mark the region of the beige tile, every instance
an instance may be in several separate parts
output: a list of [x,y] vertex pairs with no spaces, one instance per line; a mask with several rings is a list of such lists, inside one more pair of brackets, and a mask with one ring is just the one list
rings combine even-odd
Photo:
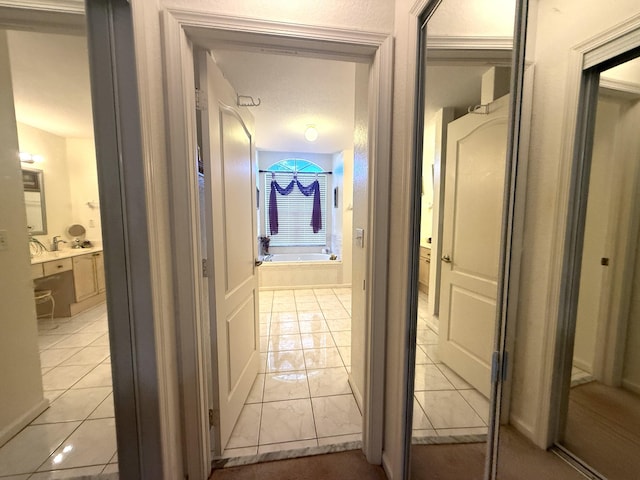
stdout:
[[0,475],[13,475],[34,472],[65,439],[79,426],[81,422],[68,422],[56,424],[28,426],[6,443],[0,450]]
[[301,333],[313,333],[328,332],[329,330],[328,326],[322,318],[317,320],[301,321],[299,323],[299,328]]
[[307,369],[312,369],[334,367],[338,367],[343,366],[342,359],[336,347],[330,347],[332,348],[312,349],[304,350],[304,359]]
[[326,320],[351,319],[349,314],[340,304],[339,308],[334,308],[328,309],[322,308],[323,314]]
[[354,434],[361,433],[362,427],[362,418],[360,412],[352,395],[340,395],[338,396],[318,397],[312,398],[313,410],[318,437],[325,437],[349,434]]
[[265,374],[257,374],[256,378],[245,403],[247,404],[258,403],[262,402]]
[[301,335],[302,345],[304,349],[312,349],[323,348],[336,347],[331,333],[327,332],[320,332],[318,333],[306,333]]
[[328,323],[329,328],[332,332],[339,331],[351,331],[351,319],[346,318],[344,319],[337,319],[327,320],[327,325]]
[[414,390],[416,391],[433,390],[453,390],[454,387],[447,379],[437,366],[432,364],[424,364],[420,365],[416,365],[415,372],[415,379]]
[[[444,364],[440,363],[437,366],[440,370],[454,387],[454,388],[458,390],[466,389],[470,389],[473,387],[462,378],[458,375],[451,369]],[[487,382],[489,379],[487,377]]]
[[112,387],[112,380],[111,365],[104,364],[100,364],[88,373],[79,381],[73,385],[72,389],[81,389],[95,387]]
[[37,471],[44,471],[57,469],[74,468],[90,465],[106,465],[116,451],[116,443],[115,420],[111,418],[109,419],[87,420],[80,425],[49,458]]
[[318,438],[318,442],[319,446],[330,445],[337,445],[345,443],[356,442],[362,441],[362,436],[361,432],[356,434],[352,434],[333,436]]
[[244,406],[233,430],[230,438],[224,450],[231,449],[249,447],[258,445],[258,438],[260,425],[260,421],[262,409],[262,404],[253,404]]
[[426,416],[422,408],[416,399],[414,397],[413,408],[413,417],[412,426],[413,430],[424,430],[428,429],[432,430],[433,427]]
[[55,367],[57,366],[80,351],[81,351],[81,347],[71,348],[52,348],[40,352],[41,367]]
[[32,424],[40,424],[84,420],[109,396],[111,389],[107,387],[102,387],[98,388],[91,388],[80,390],[68,390],[55,400],[51,404],[49,408],[35,419]]
[[114,411],[114,405],[113,396],[111,393],[91,414],[88,419],[110,418],[115,416]]
[[321,311],[317,310],[318,311],[307,311],[298,313],[298,318],[300,322],[317,321],[324,321],[324,317]]
[[460,395],[469,403],[474,410],[483,420],[487,425],[489,422],[490,404],[489,400],[477,391],[475,390],[459,390]]
[[455,390],[448,391],[428,391],[416,392],[415,396],[434,428],[438,429],[445,428],[456,428],[479,427],[485,426],[483,421],[469,405],[461,395]]
[[310,399],[305,399],[291,400],[276,402],[272,402],[263,404],[263,413],[260,428],[260,444],[266,444],[279,443],[311,439],[316,437],[312,410]]
[[268,353],[266,359],[266,372],[270,373],[275,372],[301,370],[305,370],[305,358],[302,350],[295,350],[293,351],[281,351]]
[[233,458],[247,456],[254,456],[258,454],[258,446],[252,446],[250,447],[246,447],[226,449],[223,451],[222,456],[224,458]]
[[92,365],[100,363],[106,359],[110,354],[108,346],[90,346],[84,348],[74,355],[65,360],[61,365]]
[[310,393],[312,397],[337,395],[346,394],[352,394],[351,389],[349,385],[347,373],[345,367],[331,367],[333,368],[315,369],[306,370],[309,384]]
[[334,341],[337,346],[343,346],[350,347],[351,345],[351,332],[349,331],[337,331],[333,332],[333,337]]
[[74,468],[62,470],[55,470],[44,472],[38,472],[29,477],[30,480],[47,480],[70,479],[86,478],[87,476],[98,475],[103,472],[104,466],[89,466],[87,467]]
[[299,334],[293,334],[289,335],[270,335],[269,339],[268,348],[269,352],[283,351],[298,350],[302,349],[301,339]]
[[83,377],[92,370],[92,366],[84,365],[86,366],[59,366],[54,368],[43,376],[43,390],[57,390],[70,388]]
[[303,370],[299,371],[281,372],[265,375],[263,402],[267,402],[306,398],[310,396],[306,372]]
[[119,471],[119,467],[117,463],[115,464],[109,464],[105,466],[103,472],[102,470],[102,474],[118,473]]
[[298,322],[298,313],[294,310],[292,311],[288,311],[276,312],[272,313],[271,321],[272,327],[275,323],[284,322]]
[[270,331],[270,335],[274,336],[285,335],[296,334],[300,333],[300,330],[298,322],[281,322],[279,323],[274,323],[271,327]]
[[55,344],[57,348],[66,348],[83,347],[87,346],[103,335],[105,333],[92,332],[94,333],[78,333],[70,335],[65,339]]

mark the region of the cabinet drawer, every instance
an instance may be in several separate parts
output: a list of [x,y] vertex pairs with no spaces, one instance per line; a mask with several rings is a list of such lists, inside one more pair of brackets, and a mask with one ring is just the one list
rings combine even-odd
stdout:
[[43,264],[39,263],[40,264],[32,264],[31,267],[31,275],[32,279],[35,279],[40,278],[44,276],[43,269]]
[[45,262],[43,265],[44,272],[44,276],[55,275],[53,274],[59,273],[64,271],[68,271],[72,269],[72,262],[71,258],[62,259],[57,261]]

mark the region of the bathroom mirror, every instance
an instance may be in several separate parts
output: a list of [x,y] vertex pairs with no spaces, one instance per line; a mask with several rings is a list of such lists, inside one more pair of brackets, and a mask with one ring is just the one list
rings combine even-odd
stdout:
[[43,235],[47,234],[46,210],[44,189],[43,172],[40,170],[23,168],[22,171],[24,196],[27,220],[27,227],[30,234],[35,235]]

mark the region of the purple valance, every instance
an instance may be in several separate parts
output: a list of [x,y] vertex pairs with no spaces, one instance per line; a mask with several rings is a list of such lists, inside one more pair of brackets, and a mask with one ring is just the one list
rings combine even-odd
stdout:
[[307,186],[303,186],[297,179],[293,179],[284,189],[274,180],[271,181],[269,204],[269,222],[271,235],[278,234],[278,213],[276,192],[286,196],[290,194],[296,185],[301,192],[306,196],[314,195],[312,215],[310,226],[312,227],[314,233],[318,233],[322,226],[319,180],[316,180]]

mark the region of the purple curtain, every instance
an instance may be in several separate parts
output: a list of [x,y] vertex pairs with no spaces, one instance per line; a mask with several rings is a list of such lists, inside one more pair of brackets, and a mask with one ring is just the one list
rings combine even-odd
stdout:
[[272,235],[278,234],[278,213],[276,191],[282,195],[289,195],[293,190],[296,184],[300,191],[306,196],[314,195],[312,215],[310,226],[312,227],[314,233],[318,233],[322,227],[319,181],[316,180],[307,186],[303,186],[297,179],[293,179],[284,189],[274,180],[271,181],[269,204],[269,215],[270,231]]

